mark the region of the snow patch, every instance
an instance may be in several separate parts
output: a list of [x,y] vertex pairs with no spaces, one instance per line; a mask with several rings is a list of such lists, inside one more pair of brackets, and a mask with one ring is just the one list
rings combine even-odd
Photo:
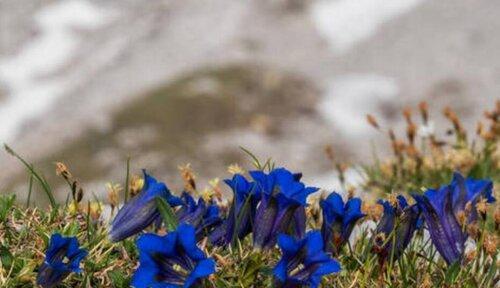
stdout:
[[3,142],[12,140],[21,126],[26,120],[40,115],[50,107],[58,97],[62,95],[68,87],[69,83],[63,77],[58,78],[53,75],[71,60],[82,40],[79,35],[77,30],[91,30],[100,27],[109,21],[111,15],[108,11],[95,6],[90,2],[83,0],[71,0],[57,2],[42,9],[34,17],[39,33],[33,40],[23,47],[16,56],[0,59],[0,83],[5,83],[9,97],[4,100],[0,109],[0,141]]
[[395,101],[399,93],[399,88],[394,78],[372,74],[352,74],[333,79],[328,88],[318,108],[322,116],[344,132],[346,136],[355,137],[360,137],[374,130],[368,124],[364,115],[372,113],[379,107],[385,103],[389,105]]
[[408,12],[419,4],[424,0],[320,0],[313,3],[310,10],[310,14],[319,32],[324,35],[335,52],[341,53],[345,52],[355,44],[368,38],[372,35],[377,32],[378,27],[391,19]]

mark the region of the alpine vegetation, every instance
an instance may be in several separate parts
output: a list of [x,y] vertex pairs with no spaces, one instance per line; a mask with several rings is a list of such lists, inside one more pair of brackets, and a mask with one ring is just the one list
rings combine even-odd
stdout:
[[[80,287],[191,288],[273,287],[284,288],[347,287],[497,287],[500,279],[499,262],[500,208],[496,201],[500,179],[500,101],[492,111],[487,111],[474,136],[468,133],[450,108],[443,111],[451,126],[446,136],[430,133],[417,133],[419,125],[429,125],[430,115],[426,102],[418,106],[419,122],[408,108],[402,112],[407,124],[404,138],[380,125],[374,116],[368,116],[368,123],[381,133],[387,133],[392,155],[369,164],[350,166],[337,159],[329,146],[325,150],[338,184],[334,193],[315,187],[314,174],[304,177],[268,160],[264,162],[246,150],[254,163],[245,168],[233,163],[221,178],[210,179],[206,188],[199,188],[194,171],[187,165],[181,168],[182,189],[171,191],[161,179],[132,168],[128,160],[122,183],[107,183],[107,197],[87,191],[63,163],[56,163],[56,174],[68,191],[66,203],[57,202],[50,182],[36,168],[6,145],[7,152],[21,161],[29,175],[27,198],[0,195],[0,287],[29,287],[56,288]],[[34,206],[31,199],[40,191],[46,197],[51,207]],[[347,176],[358,171],[362,180],[354,185]]]

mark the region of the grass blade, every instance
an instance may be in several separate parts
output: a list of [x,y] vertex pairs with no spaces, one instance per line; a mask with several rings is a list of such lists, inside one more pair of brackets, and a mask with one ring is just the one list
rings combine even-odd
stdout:
[[33,167],[33,166],[28,163],[19,155],[11,148],[8,145],[4,144],[4,147],[7,152],[8,153],[18,159],[26,168],[30,173],[32,177],[33,177],[39,182],[41,186],[48,198],[50,202],[51,207],[55,209],[57,208],[57,204],[56,202],[51,188],[47,181],[39,174],[37,173]]
[[178,225],[178,221],[176,216],[173,210],[166,200],[160,197],[156,197],[155,199],[157,206],[158,209],[166,225],[168,231],[172,231],[176,230]]

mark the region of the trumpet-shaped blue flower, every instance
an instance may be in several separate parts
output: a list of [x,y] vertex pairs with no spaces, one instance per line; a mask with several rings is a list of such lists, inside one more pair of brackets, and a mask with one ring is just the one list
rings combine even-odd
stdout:
[[252,232],[252,221],[255,215],[257,206],[261,197],[261,192],[257,188],[254,182],[250,182],[243,176],[239,174],[235,174],[232,179],[227,179],[223,181],[233,190],[233,201],[227,218],[224,223],[216,228],[210,236],[211,242],[216,245],[225,245],[230,243],[236,239],[242,239]]
[[379,204],[383,205],[384,211],[382,217],[379,222],[375,231],[373,251],[381,256],[379,259],[382,264],[388,257],[392,257],[393,260],[397,260],[401,256],[411,240],[418,225],[420,216],[420,211],[416,204],[409,206],[406,200],[403,196],[399,195],[396,202],[392,204],[388,201],[379,200]]
[[76,237],[64,237],[59,234],[52,234],[49,245],[47,250],[45,260],[39,269],[37,280],[37,284],[45,288],[54,287],[67,277],[72,272],[81,273],[80,264],[81,260],[89,253],[85,250],[79,248],[79,244]]
[[193,197],[186,192],[184,192],[181,197],[183,203],[181,207],[176,213],[179,223],[184,223],[189,224],[195,227],[196,231],[196,238],[198,241],[207,235],[218,225],[222,222],[222,218],[220,216],[220,210],[218,206],[214,204],[207,204],[203,198],[199,198],[197,203],[193,198]]
[[144,185],[142,191],[135,197],[123,205],[123,206],[118,212],[111,225],[110,237],[112,241],[117,242],[139,233],[160,217],[155,198],[158,197],[164,198],[171,206],[177,206],[183,203],[180,198],[172,195],[165,184],[158,181],[149,175],[143,169],[144,177]]
[[306,237],[300,240],[296,240],[292,237],[281,233],[278,238],[278,244],[282,251],[282,258],[275,267],[273,271],[276,287],[308,287],[313,288],[318,287],[323,276],[334,273],[339,272],[341,268],[338,262],[330,257],[324,250],[322,237],[320,231],[311,231],[306,234]]
[[[461,260],[463,256],[466,242],[468,235],[464,226],[476,220],[477,217],[476,206],[477,201],[481,198],[485,199],[490,203],[496,201],[492,194],[492,182],[487,180],[464,179],[459,173],[455,173],[451,183],[436,190],[432,189],[427,190],[423,195],[413,195],[422,212],[433,243],[440,254],[449,265]],[[471,204],[471,210],[467,216],[464,223],[461,224],[458,220],[458,213],[465,210],[467,203]]]
[[132,279],[132,286],[136,288],[149,288],[200,287],[201,280],[215,272],[215,262],[212,258],[207,258],[203,251],[196,246],[195,227],[187,224],[182,224],[174,231],[170,232],[164,236],[160,236],[148,233],[140,236],[137,242],[140,263],[139,267],[135,272]]
[[348,240],[357,221],[366,215],[361,212],[361,206],[362,202],[360,198],[351,198],[345,204],[340,194],[333,192],[326,199],[321,201],[320,205],[322,209],[323,221],[321,231],[326,248],[325,250],[334,254],[337,255],[344,244]]
[[[309,195],[319,189],[312,187],[307,187],[299,180],[301,174],[294,174],[283,168],[273,169],[268,175],[261,171],[254,171],[249,173],[255,181],[257,186],[262,192],[262,198],[256,212],[253,228],[253,238],[254,248],[259,249],[268,249],[272,247],[276,244],[277,234],[284,233],[290,230],[301,230],[300,227],[292,227],[291,222],[294,226],[306,224],[302,223],[295,223],[295,221],[291,221],[298,208],[306,206],[306,200]],[[305,222],[305,218],[298,217],[297,219]]]

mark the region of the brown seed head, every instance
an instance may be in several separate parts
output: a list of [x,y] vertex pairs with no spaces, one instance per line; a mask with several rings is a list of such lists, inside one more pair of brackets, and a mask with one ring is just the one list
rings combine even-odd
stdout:
[[412,113],[410,108],[408,107],[407,107],[403,109],[403,115],[407,123],[407,124],[411,124],[413,123],[412,120]]
[[334,150],[333,146],[329,144],[325,146],[325,153],[329,161],[334,162],[335,158]]
[[378,221],[381,217],[383,213],[383,206],[377,203],[371,204],[367,202],[363,202],[362,205],[361,209],[362,213],[367,215],[367,218],[371,219],[375,221]]
[[413,144],[415,140],[416,130],[417,129],[415,124],[413,123],[409,123],[407,127],[407,137],[409,142]]
[[464,132],[464,131],[461,124],[459,119],[455,112],[449,107],[445,107],[445,108],[443,111],[444,116],[453,124],[454,129],[457,134],[463,134]]
[[472,262],[476,257],[477,255],[477,251],[475,249],[468,251],[465,255],[465,261],[468,263]]
[[356,189],[355,186],[351,185],[350,184],[347,188],[347,197],[348,199],[352,199],[354,197]]
[[476,209],[478,213],[484,217],[486,215],[488,207],[487,199],[483,198],[482,198],[477,202],[476,207]]
[[457,220],[462,227],[464,227],[466,222],[466,218],[467,219],[465,211],[458,211],[456,217],[457,215]]
[[482,136],[484,131],[484,127],[483,123],[479,121],[477,124],[476,129],[476,133],[478,136]]
[[430,288],[434,286],[434,283],[433,285],[431,277],[430,275],[426,273],[420,285],[419,284],[419,288]]
[[367,114],[366,117],[369,124],[376,129],[380,129],[380,127],[376,119],[373,115],[369,114]]
[[231,175],[238,174],[243,174],[245,173],[244,169],[240,166],[238,164],[234,163],[234,164],[229,165],[227,169],[228,173],[233,174]]
[[196,186],[195,179],[196,177],[191,167],[191,166],[190,162],[185,165],[180,165],[178,168],[180,171],[181,176],[184,182],[184,189],[188,192],[194,193],[196,190]]
[[130,180],[130,187],[129,185],[130,194],[132,197],[140,193],[140,192],[144,186],[144,179],[141,177],[137,175],[132,175],[131,179]]
[[428,121],[428,106],[427,102],[423,101],[419,103],[419,110],[422,117],[424,123],[427,123]]
[[472,222],[474,223],[471,223],[466,226],[467,228],[467,232],[472,239],[479,239],[480,233],[479,224],[478,226],[477,222]]
[[117,207],[119,203],[119,193],[123,190],[120,184],[107,183],[106,186],[108,199],[108,203],[110,204],[112,208]]
[[57,176],[61,176],[67,179],[72,177],[72,176],[67,167],[64,163],[60,162],[57,162],[55,163],[56,167],[56,174]]
[[485,250],[489,255],[493,255],[497,253],[497,247],[498,237],[495,235],[487,233],[484,238],[484,240],[483,245]]
[[498,205],[497,208],[495,210],[494,214],[494,218],[496,225],[500,225],[500,208]]

